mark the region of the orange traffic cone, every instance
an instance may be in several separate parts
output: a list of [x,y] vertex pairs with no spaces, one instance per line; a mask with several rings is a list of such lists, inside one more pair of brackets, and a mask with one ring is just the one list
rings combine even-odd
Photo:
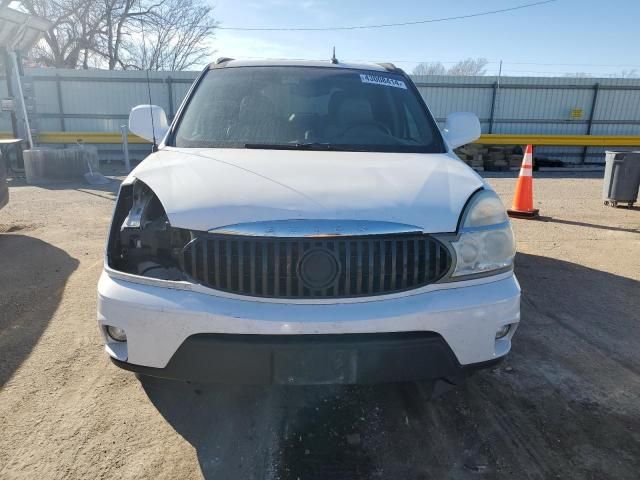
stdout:
[[516,186],[512,207],[511,209],[507,210],[509,216],[519,218],[530,218],[537,217],[539,210],[533,208],[533,181],[532,172],[533,166],[532,162],[533,156],[533,150],[532,145],[527,145]]

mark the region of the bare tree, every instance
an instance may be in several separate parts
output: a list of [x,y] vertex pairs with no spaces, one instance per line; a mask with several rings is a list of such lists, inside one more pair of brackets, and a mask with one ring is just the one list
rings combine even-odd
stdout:
[[[102,33],[99,38],[96,53],[104,58],[107,63],[108,70],[113,70],[118,67],[122,67],[120,56],[122,45],[127,39],[128,31],[127,24],[138,12],[141,18],[143,14],[139,7],[139,0],[102,0],[102,5],[105,13],[104,26]],[[132,8],[136,8],[136,13],[132,12]]]
[[589,73],[585,72],[569,72],[564,74],[565,77],[578,78],[589,78],[593,76]]
[[131,36],[136,40],[127,44],[127,54],[122,56],[122,68],[129,68],[177,71],[191,68],[213,54],[210,43],[213,36],[216,24],[212,14],[213,9],[199,0],[165,0],[162,4],[152,10],[151,14],[131,23]]
[[486,74],[486,67],[489,63],[486,58],[469,58],[455,64],[448,69],[445,68],[441,62],[427,62],[418,64],[412,71],[413,75],[446,75],[469,76],[482,76]]
[[[631,69],[629,70],[624,70],[620,72],[616,73],[602,74],[596,74],[595,76],[610,78],[639,78],[640,75],[637,69]],[[585,72],[571,72],[563,74],[565,77],[578,78],[591,78],[595,75],[590,73]]]
[[148,24],[150,29],[154,29],[158,23],[171,21],[172,12],[162,9],[164,5],[171,3],[181,3],[177,1],[165,0],[101,0],[101,4],[104,14],[103,28],[98,38],[95,53],[103,58],[107,63],[106,67],[111,70],[119,68],[125,69],[130,68],[143,68],[131,53],[140,41],[138,36],[143,24]]
[[43,35],[43,41],[34,47],[31,55],[36,62],[48,66],[63,68],[78,68],[82,52],[87,52],[95,46],[95,39],[100,30],[102,21],[102,15],[95,2],[88,0],[22,0],[19,5],[28,13],[48,19],[52,22],[52,27]]
[[44,35],[44,41],[32,49],[31,56],[38,64],[62,68],[73,68],[94,66],[112,69],[182,70],[192,67],[213,53],[210,43],[216,26],[212,13],[213,9],[202,0],[21,0],[20,5],[28,12],[51,20],[54,26]]
[[468,58],[461,61],[449,68],[448,73],[449,75],[466,76],[482,76],[486,74],[486,68],[489,62],[486,58]]
[[411,74],[424,76],[431,75],[446,75],[446,70],[443,64],[439,62],[426,62],[418,64],[413,70]]
[[637,69],[632,69],[628,70],[624,70],[618,75],[616,75],[620,78],[637,78],[640,76]]

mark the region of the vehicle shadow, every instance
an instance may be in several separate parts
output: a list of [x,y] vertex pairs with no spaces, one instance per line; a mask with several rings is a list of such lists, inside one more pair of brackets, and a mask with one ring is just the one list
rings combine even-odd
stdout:
[[[604,169],[597,169],[585,171],[568,171],[559,169],[557,170],[534,171],[534,178],[565,179],[572,179],[576,178],[593,179],[602,179],[604,175]],[[518,178],[519,174],[519,168],[505,172],[500,172],[484,171],[480,173],[483,178]]]
[[522,319],[511,354],[499,367],[476,374],[454,390],[432,401],[429,386],[419,383],[366,386],[258,387],[186,384],[141,377],[141,383],[150,400],[167,422],[194,447],[204,478],[306,479],[435,478],[635,478],[640,466],[640,441],[629,432],[640,431],[640,411],[636,400],[640,392],[639,354],[637,347],[640,330],[638,319],[640,282],[552,258],[518,254],[517,271],[523,290]]
[[102,185],[91,185],[85,182],[75,181],[50,183],[33,185],[29,185],[24,178],[13,177],[9,179],[9,185],[11,188],[34,187],[50,190],[73,190],[90,195],[106,199],[115,201],[120,187],[121,178],[109,178],[109,183]]
[[7,382],[28,356],[47,326],[61,299],[64,287],[70,275],[77,267],[79,262],[64,251],[39,239],[23,235],[0,233],[0,310],[0,388]]
[[[537,220],[542,222],[546,222],[562,224],[568,225],[606,230],[623,232],[632,233],[640,233],[640,227],[636,228],[625,228],[605,225],[595,224],[577,221],[568,220],[545,216],[540,216]],[[640,207],[634,207],[628,210],[639,210],[640,212]]]

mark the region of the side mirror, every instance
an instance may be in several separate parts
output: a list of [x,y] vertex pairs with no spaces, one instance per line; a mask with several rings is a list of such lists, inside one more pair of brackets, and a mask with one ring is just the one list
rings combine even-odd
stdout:
[[464,112],[457,112],[451,114],[447,117],[443,133],[448,144],[453,149],[466,144],[471,143],[479,138],[481,134],[481,126],[478,118],[474,113]]
[[135,106],[131,111],[129,117],[129,130],[136,135],[151,142],[155,139],[157,144],[161,143],[169,129],[166,115],[162,107],[155,105],[149,105],[148,104]]

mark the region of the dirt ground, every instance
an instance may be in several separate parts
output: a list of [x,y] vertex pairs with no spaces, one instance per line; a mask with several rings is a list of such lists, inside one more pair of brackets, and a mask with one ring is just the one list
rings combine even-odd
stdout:
[[[345,479],[514,478],[637,479],[640,465],[640,210],[615,209],[601,205],[601,178],[548,175],[536,179],[536,202],[544,217],[539,221],[514,220],[518,244],[517,273],[523,289],[522,320],[510,357],[496,369],[479,373],[455,390],[431,402],[424,385],[412,384],[365,387],[198,387],[159,381],[144,381],[111,365],[102,348],[95,323],[96,284],[101,269],[103,245],[118,183],[100,189],[68,184],[45,188],[26,186],[19,180],[12,181],[10,203],[0,215],[0,479],[101,478],[206,479]],[[489,179],[508,205],[515,180],[512,176]]]

